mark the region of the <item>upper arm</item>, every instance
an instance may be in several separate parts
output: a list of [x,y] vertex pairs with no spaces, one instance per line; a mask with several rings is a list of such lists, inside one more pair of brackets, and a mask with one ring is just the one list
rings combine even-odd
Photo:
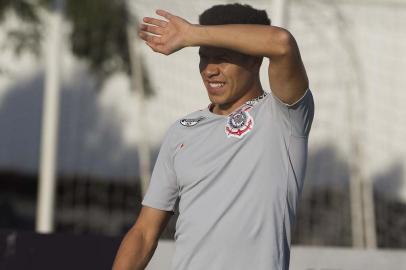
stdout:
[[161,210],[145,206],[143,206],[135,224],[134,229],[141,231],[145,239],[149,240],[147,241],[157,242],[162,232],[165,228],[170,218],[173,214],[173,212]]
[[174,166],[174,156],[177,150],[178,144],[172,140],[175,133],[173,128],[170,128],[165,136],[158,155],[151,177],[148,189],[142,201],[142,205],[165,211],[173,211],[177,200],[179,196],[179,190],[177,178]]
[[277,38],[283,49],[279,54],[270,57],[268,73],[270,84],[273,94],[286,104],[292,104],[299,100],[302,97],[309,86],[308,79],[300,54],[297,44],[293,36],[288,31],[281,29],[278,34]]

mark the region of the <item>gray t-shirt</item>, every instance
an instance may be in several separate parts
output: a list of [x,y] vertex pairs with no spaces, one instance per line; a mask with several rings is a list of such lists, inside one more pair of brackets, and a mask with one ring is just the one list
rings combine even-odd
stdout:
[[176,226],[175,241],[175,253],[172,265],[172,270],[287,270],[289,266],[291,231],[294,223],[298,199],[302,189],[307,157],[307,144],[314,113],[314,105],[311,91],[307,90],[303,97],[296,103],[290,106],[284,104],[271,93],[256,100],[248,102],[229,116],[214,115],[208,108],[194,112],[172,125],[165,136],[154,169],[149,187],[142,204],[146,206],[168,211],[174,211],[175,203],[179,198],[179,215]]

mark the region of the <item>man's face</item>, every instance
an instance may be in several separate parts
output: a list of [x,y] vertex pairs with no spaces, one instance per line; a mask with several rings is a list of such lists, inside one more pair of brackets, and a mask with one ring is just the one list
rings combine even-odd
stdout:
[[222,105],[231,105],[245,95],[251,88],[258,73],[258,64],[253,57],[249,57],[240,53],[226,49],[213,47],[200,47],[199,51],[200,59],[199,69],[210,100],[213,104]]

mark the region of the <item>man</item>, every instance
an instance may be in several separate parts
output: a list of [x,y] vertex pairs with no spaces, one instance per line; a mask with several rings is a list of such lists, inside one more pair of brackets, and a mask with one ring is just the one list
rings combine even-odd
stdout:
[[[302,188],[307,156],[307,141],[313,117],[313,101],[305,71],[296,42],[287,30],[272,26],[265,12],[246,5],[234,4],[215,6],[205,11],[199,18],[200,25],[193,25],[181,18],[162,10],[156,12],[162,19],[145,17],[139,35],[153,51],[168,55],[188,46],[199,46],[200,62],[199,69],[211,103],[208,108],[194,112],[172,125],[165,137],[154,169],[150,185],[143,201],[143,207],[135,224],[126,235],[119,249],[113,268],[115,270],[132,269],[144,269],[152,256],[161,233],[174,210],[175,202],[179,199],[179,216],[176,226],[176,247],[172,270],[285,270],[289,268],[290,240],[298,199]],[[272,93],[264,92],[258,75],[263,57],[269,58],[269,77]]]

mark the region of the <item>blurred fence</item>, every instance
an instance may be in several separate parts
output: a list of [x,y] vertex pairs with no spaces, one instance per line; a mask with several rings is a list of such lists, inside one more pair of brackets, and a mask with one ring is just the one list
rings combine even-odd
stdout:
[[[403,74],[406,58],[402,56],[406,48],[406,1],[378,0],[289,0],[287,7],[287,27],[297,39],[308,74],[316,105],[316,113],[309,144],[310,149],[306,182],[301,200],[293,244],[347,246],[353,245],[353,220],[363,213],[353,212],[351,182],[361,180],[365,187],[372,186],[373,203],[369,205],[373,212],[378,247],[406,248],[406,118],[406,78]],[[138,93],[133,92],[126,68],[110,73],[104,70],[102,83],[90,62],[112,51],[93,48],[92,59],[72,53],[71,39],[74,26],[67,15],[64,31],[63,61],[61,65],[63,71],[59,128],[58,161],[58,189],[56,211],[57,231],[114,235],[122,234],[134,221],[139,210],[141,199],[137,145],[142,134],[150,139],[153,162],[165,129],[174,121],[187,113],[206,106],[208,102],[198,71],[197,48],[188,48],[168,57],[153,54],[146,46],[140,47],[145,84],[150,90],[143,113],[136,110],[140,104]],[[8,11],[1,25],[0,44],[5,49],[0,52],[0,162],[1,208],[10,214],[0,216],[2,227],[32,229],[35,210],[43,81],[43,54],[36,57],[28,50],[17,56],[11,52],[12,45],[7,34],[12,30],[21,29],[29,31],[25,24],[18,24],[19,17]],[[231,1],[180,1],[139,0],[129,1],[126,9],[131,26],[136,30],[135,20],[144,16],[151,16],[156,8],[163,8],[196,23],[198,14],[211,5]],[[88,28],[85,37],[114,39],[107,28]],[[272,20],[271,0],[244,1],[260,9],[266,9]],[[118,66],[126,56],[109,57],[104,66]],[[164,234],[165,238],[172,238],[175,222],[174,217]],[[78,16],[82,24],[88,22],[98,14],[93,11],[92,16]],[[269,89],[265,64],[261,74],[265,87]],[[93,7],[90,3],[98,2],[82,1],[83,9]],[[147,129],[140,128],[139,121],[147,121]],[[41,29],[46,36],[46,24]],[[118,50],[129,49],[123,45]],[[360,200],[365,207],[367,200]]]

